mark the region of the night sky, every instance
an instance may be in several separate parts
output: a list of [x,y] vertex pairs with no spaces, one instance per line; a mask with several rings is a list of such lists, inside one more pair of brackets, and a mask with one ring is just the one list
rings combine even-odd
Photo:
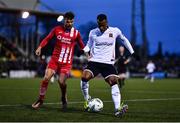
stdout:
[[[149,42],[150,54],[154,54],[157,50],[158,42],[161,41],[162,43],[163,52],[167,51],[171,53],[176,53],[180,54],[180,8],[179,10],[180,4],[180,0],[145,0],[146,23],[146,26],[147,38]],[[131,27],[131,6],[132,0],[106,0],[102,1],[96,0],[44,0],[42,1],[52,8],[59,12],[73,11],[76,15],[75,22],[75,27],[79,28],[77,27],[80,25],[85,24],[90,21],[92,21],[96,22],[96,16],[101,13],[105,13],[108,17],[108,21],[110,26],[115,26],[119,27],[128,39],[130,39]],[[141,41],[136,43],[141,44]],[[40,8],[43,9],[45,8]]]

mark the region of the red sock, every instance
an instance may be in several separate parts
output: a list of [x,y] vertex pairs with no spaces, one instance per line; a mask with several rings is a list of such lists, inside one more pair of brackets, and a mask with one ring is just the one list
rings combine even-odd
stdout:
[[49,84],[48,80],[45,80],[41,81],[41,84],[39,92],[39,98],[40,100],[44,100],[46,92],[48,87],[48,82]]

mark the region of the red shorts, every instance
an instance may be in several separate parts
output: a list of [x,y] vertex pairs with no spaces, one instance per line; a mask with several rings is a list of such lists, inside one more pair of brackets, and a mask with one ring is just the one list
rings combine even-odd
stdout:
[[70,73],[70,72],[72,65],[70,64],[71,65],[64,64],[66,65],[63,65],[59,63],[57,63],[59,62],[54,60],[54,59],[51,59],[48,64],[47,67],[48,68],[49,68],[60,74],[63,73],[69,75]]

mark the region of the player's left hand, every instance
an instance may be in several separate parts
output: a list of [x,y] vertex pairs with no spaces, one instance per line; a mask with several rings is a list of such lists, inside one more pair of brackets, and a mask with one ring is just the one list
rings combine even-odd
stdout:
[[39,46],[35,52],[37,56],[40,56],[41,54],[41,46],[40,48]]

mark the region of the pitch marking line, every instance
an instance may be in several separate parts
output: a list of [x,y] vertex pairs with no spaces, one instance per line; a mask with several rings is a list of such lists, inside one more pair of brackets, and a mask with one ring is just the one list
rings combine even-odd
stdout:
[[[169,94],[180,94],[180,92],[174,91],[169,92],[165,91],[155,91],[157,92],[153,91],[147,91],[149,90],[143,91],[135,90],[133,91],[129,90],[125,92],[128,93],[150,93],[155,94],[153,93],[162,94],[166,93]],[[23,90],[38,90],[38,88],[16,88],[4,87],[0,87],[0,90],[12,90],[10,91],[18,90],[22,91]],[[52,88],[51,90],[55,91],[59,91],[59,89],[57,88]],[[95,90],[98,92],[104,92],[108,90],[106,90]],[[77,91],[80,89],[72,89],[69,91]]]
[[[180,100],[180,98],[163,98],[165,99],[162,98],[160,99],[135,99],[125,100],[123,101],[132,102],[140,102],[155,101],[173,101],[174,100],[175,101]],[[4,104],[6,105],[1,104],[0,107],[19,107],[24,105],[22,104]],[[68,102],[68,104],[74,104],[85,103],[82,101],[75,101],[71,102]],[[44,105],[57,105],[62,103],[57,102],[59,103],[44,103]],[[113,101],[102,101],[106,103],[110,103]]]

